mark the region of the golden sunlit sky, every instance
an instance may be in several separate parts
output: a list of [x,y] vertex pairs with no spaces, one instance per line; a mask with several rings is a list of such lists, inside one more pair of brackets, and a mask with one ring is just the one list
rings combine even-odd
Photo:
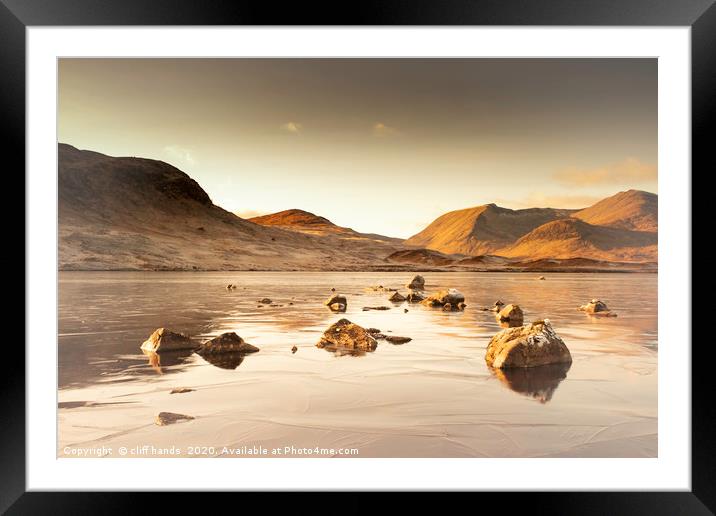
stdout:
[[632,188],[657,192],[657,59],[266,59],[59,59],[59,141],[114,156],[135,156],[165,160],[193,177],[219,206],[246,217],[294,208],[307,210],[353,229],[399,237],[411,237],[444,212],[493,202],[509,208],[540,207],[582,208],[613,193]]

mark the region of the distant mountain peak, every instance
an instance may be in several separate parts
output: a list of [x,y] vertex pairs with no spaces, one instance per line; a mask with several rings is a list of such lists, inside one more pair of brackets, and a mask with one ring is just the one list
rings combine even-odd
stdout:
[[298,209],[289,209],[283,211],[247,219],[252,222],[262,225],[293,226],[327,226],[338,227],[326,218],[304,210]]

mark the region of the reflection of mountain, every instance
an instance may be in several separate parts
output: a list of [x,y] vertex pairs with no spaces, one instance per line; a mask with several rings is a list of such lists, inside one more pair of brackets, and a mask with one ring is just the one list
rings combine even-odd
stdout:
[[491,369],[492,373],[505,385],[510,389],[525,396],[535,399],[541,403],[545,403],[549,402],[561,381],[565,379],[572,363],[566,364],[556,364],[536,367],[524,368]]

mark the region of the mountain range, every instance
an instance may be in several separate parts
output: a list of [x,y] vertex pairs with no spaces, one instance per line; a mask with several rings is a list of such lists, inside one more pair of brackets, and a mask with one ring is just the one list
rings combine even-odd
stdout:
[[657,258],[657,195],[634,190],[619,193],[582,210],[539,208],[513,210],[490,204],[445,213],[407,240],[360,232],[334,224],[323,216],[295,208],[246,220],[215,205],[201,186],[184,172],[162,161],[133,157],[112,157],[62,144],[58,144],[59,266],[61,270],[422,270],[429,268],[440,270],[554,270],[559,267],[567,269],[655,269]]

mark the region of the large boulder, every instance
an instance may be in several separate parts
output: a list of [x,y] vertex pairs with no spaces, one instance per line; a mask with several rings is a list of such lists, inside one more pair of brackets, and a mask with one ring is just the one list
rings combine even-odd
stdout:
[[598,299],[593,299],[588,303],[579,307],[579,310],[594,314],[594,313],[605,312],[610,312],[610,310],[605,303]]
[[183,334],[170,331],[164,328],[159,328],[152,333],[148,339],[143,342],[140,348],[145,351],[157,353],[171,351],[191,350],[196,349],[199,345],[189,337]]
[[513,327],[522,325],[524,317],[523,313],[521,309],[518,305],[514,304],[508,304],[501,309],[496,315],[496,319],[500,322],[508,322],[510,327]]
[[258,352],[259,348],[248,343],[234,332],[226,332],[204,343],[196,352],[201,355],[225,353],[251,353]]
[[451,289],[442,290],[430,296],[422,302],[429,306],[438,307],[438,306],[442,307],[447,304],[451,304],[451,307],[456,307],[465,301],[464,295],[456,289],[450,288]]
[[497,333],[490,341],[485,358],[488,365],[494,368],[532,367],[558,363],[572,363],[571,354],[562,340],[554,331],[548,319],[537,321],[531,324],[505,329]]
[[425,281],[423,277],[420,275],[415,275],[412,279],[406,286],[408,289],[415,290],[424,290],[425,285]]
[[320,348],[325,348],[330,350],[341,349],[368,351],[374,351],[377,347],[377,341],[366,329],[345,319],[341,319],[329,327],[324,333],[316,346]]

